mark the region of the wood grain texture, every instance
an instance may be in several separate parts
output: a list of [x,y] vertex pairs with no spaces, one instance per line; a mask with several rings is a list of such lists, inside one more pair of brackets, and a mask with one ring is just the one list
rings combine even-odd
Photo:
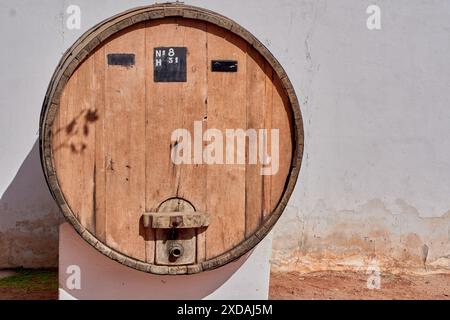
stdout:
[[74,73],[66,85],[65,90],[61,97],[61,107],[55,119],[52,130],[52,141],[53,154],[58,177],[68,205],[75,213],[77,219],[80,220],[80,213],[81,209],[80,202],[77,192],[79,189],[78,172],[79,174],[79,158],[72,154],[71,145],[76,137],[74,133],[74,122],[76,125],[76,114],[81,112],[77,108],[75,102],[76,95],[71,93],[76,91],[78,74]]
[[[273,129],[272,121],[273,113],[279,111],[273,109],[273,85],[274,73],[271,67],[267,63],[265,67],[267,75],[265,79],[265,99],[266,103],[264,105],[264,129],[267,129],[266,134],[262,137],[260,134],[260,142],[263,147],[262,153],[261,162],[263,163],[260,168],[266,167],[267,157],[267,152],[265,151],[271,150],[271,141],[270,137],[269,130]],[[271,198],[272,182],[272,175],[262,175],[262,209],[263,219],[270,215],[272,202]]]
[[95,201],[93,210],[94,210],[93,214],[95,218],[95,233],[97,238],[101,241],[106,242],[106,223],[107,219],[106,202],[106,154],[105,148],[106,144],[105,129],[106,122],[105,119],[105,71],[106,67],[105,56],[105,48],[101,47],[95,52],[94,56],[96,68],[94,74],[96,78],[96,86],[92,87],[92,91],[96,96],[97,101],[94,107],[95,112],[91,116],[91,122],[95,122],[95,147],[96,153],[95,158],[95,162],[93,170],[94,180],[94,193],[93,197]]
[[[191,132],[193,140],[197,134],[201,144],[201,134],[194,127],[195,122],[200,124],[197,129],[201,127],[202,131],[206,130],[207,126],[207,44],[206,23],[198,21],[184,19],[180,19],[178,23],[184,27],[184,39],[183,43],[188,49],[187,65],[188,75],[188,81],[183,84],[183,93],[184,97],[180,112],[181,122],[181,128],[186,128]],[[178,191],[177,196],[181,198],[186,199],[192,203],[197,211],[206,211],[206,204],[207,190],[206,185],[207,169],[207,165],[203,163],[201,148],[197,148],[193,145],[191,165],[180,165],[179,172]],[[197,261],[200,262],[205,259],[205,248],[206,244],[204,235],[202,228],[197,230]]]
[[[188,81],[180,83],[154,83],[153,78],[153,64],[147,75],[147,101],[146,152],[152,160],[147,162],[146,179],[146,209],[153,212],[161,202],[169,198],[176,197],[187,199],[193,204],[196,210],[204,211],[206,207],[206,167],[200,163],[175,165],[172,161],[171,154],[176,142],[171,140],[172,132],[178,129],[186,129],[194,133],[194,121],[203,122],[206,112],[206,42],[205,23],[182,19],[168,19],[163,22],[149,23],[146,41],[147,48],[164,47],[188,47],[187,59]],[[151,261],[153,232],[149,230],[147,245],[147,261]],[[153,49],[147,52],[147,61],[153,61]]]
[[[259,53],[253,50],[249,49],[247,53],[247,58],[246,101],[246,126],[247,130],[255,130],[256,140],[252,143],[256,146],[250,145],[250,137],[247,141],[246,152],[246,186],[245,190],[246,200],[246,222],[245,233],[247,237],[251,235],[258,228],[262,221],[263,217],[262,210],[263,188],[263,177],[260,173],[261,169],[261,164],[258,158],[258,153],[259,149],[258,142],[258,138],[259,130],[265,128],[265,111],[267,107],[268,100],[266,96],[266,79],[268,76],[265,72],[265,62]],[[251,158],[256,156],[256,160]],[[271,90],[270,83],[268,88]]]
[[[219,27],[208,25],[208,61],[215,60],[237,60],[239,72],[235,73],[213,72],[209,71],[208,76],[208,128],[213,128],[225,133],[226,129],[246,128],[246,55],[247,45],[243,40]],[[210,259],[230,249],[243,240],[245,233],[245,182],[246,178],[245,169],[245,164],[210,164],[207,171],[207,211],[211,216],[211,223],[206,232],[206,258]],[[223,162],[227,161],[225,150]],[[226,149],[226,142],[224,141],[224,150]]]
[[106,189],[106,243],[111,247],[129,256],[135,257],[141,260],[145,259],[145,249],[140,221],[141,215],[145,207],[145,139],[145,85],[146,64],[145,59],[145,24],[140,24],[118,34],[105,45],[105,55],[113,53],[134,53],[136,58],[135,66],[130,67],[106,65],[105,82],[105,133]]
[[[195,264],[207,261],[224,254],[240,245],[246,239],[251,239],[273,212],[284,193],[286,182],[289,178],[294,150],[294,121],[289,99],[272,66],[251,46],[236,34],[207,22],[176,17],[149,21],[132,26],[116,34],[89,55],[70,78],[62,93],[60,107],[52,128],[53,135],[52,146],[56,170],[61,188],[68,204],[79,222],[99,240],[117,253],[117,257],[123,260],[121,254],[143,262],[155,264],[156,240],[163,241],[164,234],[157,235],[153,228],[144,228],[141,220],[143,212],[156,212],[162,202],[170,198],[183,198],[193,205],[197,211],[206,212],[211,216],[210,226],[197,229],[189,234],[195,241]],[[206,129],[218,129],[223,139],[223,162],[227,161],[227,147],[232,146],[235,156],[230,164],[205,164],[202,150],[212,142],[200,142],[199,153],[195,154],[196,146],[192,145],[191,164],[174,165],[170,154],[182,141],[171,141],[172,131],[181,128],[189,130],[193,143],[201,141]],[[155,83],[153,77],[153,48],[174,46],[187,47],[187,82]],[[270,129],[279,129],[279,169],[275,175],[261,175],[260,149],[261,145],[259,129],[267,129],[267,135],[263,137],[270,157],[272,142]],[[243,163],[237,163],[237,139],[227,146],[226,130],[254,129],[258,137],[257,163],[249,163],[251,156],[247,138]],[[135,53],[135,65],[130,67],[108,65],[106,56],[111,53]],[[211,60],[238,60],[238,73],[210,72]]]
[[270,213],[274,210],[281,198],[284,191],[285,184],[288,180],[293,154],[293,140],[292,133],[294,129],[293,126],[293,118],[290,109],[289,101],[282,88],[281,82],[278,78],[274,78],[272,86],[273,96],[272,107],[272,128],[279,130],[279,137],[278,141],[279,149],[278,153],[279,157],[278,161],[279,165],[278,171],[274,174],[270,176],[271,180],[270,199]]
[[57,117],[54,135],[54,153],[57,164],[62,169],[58,172],[65,178],[61,180],[64,188],[73,191],[66,195],[69,205],[77,210],[78,220],[91,232],[95,232],[96,227],[95,206],[95,181],[93,173],[96,159],[96,123],[97,108],[103,106],[102,96],[97,94],[103,90],[103,66],[101,62],[101,54],[95,52],[87,62],[80,66],[70,80],[63,95],[61,103],[64,107]]

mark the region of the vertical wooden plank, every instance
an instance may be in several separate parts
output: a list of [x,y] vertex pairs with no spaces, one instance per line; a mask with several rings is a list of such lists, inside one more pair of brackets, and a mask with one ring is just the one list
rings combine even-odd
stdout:
[[[272,120],[273,110],[278,111],[273,108],[273,70],[271,66],[267,62],[265,65],[266,74],[265,85],[265,96],[264,124],[264,128],[267,134],[264,136],[264,140],[260,135],[259,139],[262,139],[258,147],[264,146],[262,148],[268,152],[263,152],[264,156],[264,159],[260,159],[263,163],[267,162],[266,161],[265,156],[270,153],[271,147],[270,131],[272,128]],[[262,179],[262,203],[263,219],[270,215],[271,211],[271,206],[272,202],[271,197],[271,189],[272,175],[263,175]],[[267,166],[263,164],[260,168]]]
[[106,66],[105,48],[101,47],[94,53],[94,72],[95,84],[93,87],[93,91],[96,95],[95,112],[90,115],[90,116],[95,123],[95,161],[93,170],[94,178],[94,192],[93,196],[94,200],[95,232],[98,239],[104,242],[106,241],[106,218],[107,214],[106,209],[106,170],[105,166],[106,162],[105,143],[105,113],[105,64]]
[[80,175],[82,182],[79,190],[82,203],[80,210],[80,221],[83,225],[87,226],[88,230],[95,233],[96,229],[96,201],[95,197],[96,171],[96,135],[97,137],[96,123],[99,119],[97,108],[102,108],[103,103],[104,79],[104,67],[101,53],[94,52],[84,64],[82,64],[78,70],[78,81],[77,94],[80,98],[77,103],[81,106],[82,114],[79,128],[82,139],[78,154],[81,158],[82,164]]
[[[202,146],[201,137],[207,126],[207,44],[206,23],[187,19],[181,19],[179,23],[184,27],[184,34],[183,45],[188,49],[187,64],[187,82],[182,84],[182,94],[183,96],[181,108],[178,115],[181,119],[181,128],[186,128],[191,132],[192,140],[197,133],[200,140],[199,146]],[[197,211],[206,211],[206,177],[207,167],[202,160],[202,149],[196,151],[192,148],[192,164],[184,165],[179,165],[179,177],[177,189],[177,196],[187,200],[191,203]],[[206,252],[205,230],[201,229],[197,231],[197,250],[196,254],[197,262],[204,261]],[[202,132],[196,132],[194,127],[197,122],[197,129],[200,127]],[[192,146],[194,149],[194,142]]]
[[61,97],[60,108],[57,116],[58,126],[53,133],[53,155],[58,166],[57,174],[61,188],[64,192],[65,197],[68,204],[78,219],[80,214],[80,208],[81,204],[79,200],[78,193],[80,186],[79,174],[80,170],[76,155],[75,143],[78,139],[77,134],[77,128],[80,111],[76,109],[79,105],[75,103],[76,90],[78,81],[78,74],[76,71],[66,84]]
[[[222,72],[208,72],[208,129],[214,128],[223,132],[227,129],[243,129],[247,128],[246,119],[246,56],[247,44],[241,39],[228,31],[213,25],[208,25],[208,61],[225,59],[238,61],[238,72],[234,73]],[[207,259],[212,258],[225,252],[241,242],[245,235],[245,164],[214,164],[208,166],[207,175],[207,190],[212,190],[207,195],[207,210],[211,215],[211,222],[206,231],[206,240],[207,246],[206,255]],[[226,144],[224,140],[224,150]]]
[[96,150],[100,142],[96,142],[98,122],[103,122],[103,117],[98,110],[103,110],[104,98],[104,79],[103,50],[101,49],[92,54],[73,74],[63,91],[60,107],[53,126],[53,147],[55,163],[60,184],[69,205],[81,223],[91,232],[96,233],[97,229],[96,214],[96,171],[98,154]]
[[[61,153],[58,149],[61,143],[61,133],[60,135],[61,127],[61,119],[63,111],[60,106],[56,114],[52,125],[51,132],[51,145],[53,157],[53,163],[56,169],[55,171],[60,181],[62,177],[60,173],[61,167]],[[66,99],[63,92],[61,96],[61,100],[60,105],[61,106],[64,100]],[[61,180],[60,184],[61,186]]]
[[272,114],[272,128],[279,130],[279,168],[277,173],[271,176],[271,197],[270,208],[271,212],[274,210],[282,196],[287,179],[289,174],[291,163],[293,148],[292,131],[293,133],[293,119],[288,98],[284,91],[280,80],[276,77],[273,81],[273,95],[273,110],[277,110]]
[[146,76],[146,85],[147,89],[146,108],[147,115],[146,128],[146,150],[147,154],[146,173],[146,211],[156,211],[157,207],[165,200],[169,198],[177,195],[179,176],[178,168],[171,162],[171,133],[176,129],[181,127],[181,123],[179,115],[183,97],[182,92],[183,84],[178,82],[171,83],[165,82],[161,82],[155,83],[153,79],[153,51],[155,47],[172,46],[182,46],[184,38],[184,27],[178,25],[176,19],[166,19],[163,21],[152,21],[147,24],[146,41],[146,59],[149,64],[149,69]]
[[78,75],[76,93],[79,98],[75,103],[80,111],[80,117],[78,121],[76,129],[77,139],[76,151],[71,158],[78,164],[78,169],[76,173],[79,176],[74,179],[79,179],[79,183],[77,191],[77,198],[80,203],[79,212],[79,220],[91,232],[95,229],[92,212],[93,204],[93,200],[92,196],[93,192],[93,162],[95,158],[95,131],[91,130],[90,126],[85,117],[90,108],[91,94],[89,87],[92,81],[91,77],[93,66],[93,62],[91,58],[84,64],[77,70]]
[[127,29],[116,36],[105,45],[105,55],[117,53],[126,53],[135,54],[135,65],[130,67],[113,65],[106,65],[105,80],[105,134],[104,138],[106,146],[106,211],[108,215],[106,223],[106,241],[109,246],[125,254],[140,260],[145,260],[145,247],[140,220],[145,208],[145,139],[145,85],[146,64],[145,57],[145,29],[143,23]]
[[98,80],[95,76],[95,61],[92,55],[78,68],[65,87],[61,101],[60,111],[55,124],[59,123],[54,134],[54,150],[55,160],[57,164],[59,180],[69,205],[81,223],[91,232],[95,232],[94,199],[94,178],[93,171],[95,159],[95,120],[90,115],[94,112],[97,101],[97,93],[95,89]]
[[247,111],[247,130],[255,130],[256,136],[256,141],[251,141],[247,138],[246,155],[246,224],[245,233],[247,237],[254,233],[261,223],[262,219],[263,177],[261,174],[261,164],[258,153],[259,147],[258,145],[260,129],[264,129],[265,110],[267,109],[266,88],[266,77],[265,62],[261,55],[250,47],[247,56]]
[[[184,28],[179,26],[176,19],[166,19],[162,21],[151,21],[146,24],[146,60],[148,64],[148,71],[146,77],[146,127],[145,136],[146,146],[145,199],[145,205],[146,211],[156,211],[161,203],[169,198],[176,196],[177,192],[179,173],[171,160],[171,132],[181,125],[178,117],[180,105],[179,93],[182,89],[182,83],[155,83],[153,77],[154,72],[153,63],[154,48],[165,46],[181,46],[184,38]],[[146,228],[146,262],[153,263],[155,258],[155,249],[156,231],[150,228]]]
[[[151,65],[147,74],[147,114],[146,137],[147,162],[146,173],[146,211],[155,211],[162,202],[172,197],[181,197],[192,203],[196,210],[206,210],[205,186],[206,182],[206,167],[200,163],[175,165],[170,157],[173,146],[171,135],[174,130],[184,128],[194,134],[194,121],[203,122],[206,112],[206,42],[205,23],[191,20],[174,18],[148,23],[146,37],[147,55],[146,59]],[[176,46],[187,47],[187,82],[157,83],[153,81],[153,48],[158,47],[178,47]],[[154,258],[154,243],[155,235],[153,230],[147,228],[146,257],[146,262],[152,262]],[[200,260],[202,255],[204,244],[199,244]]]
[[[176,197],[179,173],[170,158],[171,142],[171,132],[180,126],[179,113],[180,104],[177,96],[182,87],[182,83],[155,83],[153,77],[154,68],[153,63],[153,51],[155,47],[170,46],[181,46],[184,38],[184,29],[178,25],[176,19],[168,19],[163,21],[152,21],[147,23],[145,39],[146,45],[146,60],[148,64],[148,71],[146,77],[146,125],[145,130],[146,152],[145,195],[145,205],[146,211],[156,211],[161,203],[169,198]],[[145,241],[145,261],[151,263],[155,262],[155,249],[156,231],[147,227]]]
[[[62,137],[63,133],[62,132],[64,124],[63,123],[63,119],[65,118],[66,108],[63,106],[67,105],[67,98],[66,91],[71,82],[70,78],[67,84],[61,95],[60,106],[56,114],[52,127],[52,149],[53,159],[55,167],[55,171],[58,178],[61,189],[64,190],[63,186],[65,178],[63,174],[64,171],[63,158],[64,155],[62,151]],[[74,212],[75,216],[78,214]]]

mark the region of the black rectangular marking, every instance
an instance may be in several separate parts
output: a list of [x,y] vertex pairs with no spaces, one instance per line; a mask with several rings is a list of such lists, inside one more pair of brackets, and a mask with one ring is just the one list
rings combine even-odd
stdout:
[[154,49],[153,61],[154,71],[154,82],[187,82],[187,47],[158,47]]
[[132,54],[119,53],[115,54],[109,54],[107,55],[108,65],[112,65],[123,66],[129,67],[135,65],[135,54]]
[[212,60],[211,63],[211,68],[212,72],[237,72],[238,70],[238,62],[233,60]]

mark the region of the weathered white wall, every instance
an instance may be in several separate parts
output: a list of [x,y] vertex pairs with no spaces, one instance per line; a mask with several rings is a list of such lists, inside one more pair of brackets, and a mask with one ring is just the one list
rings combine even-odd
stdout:
[[[450,84],[450,1],[422,0],[371,1],[361,0],[250,0],[193,0],[185,2],[211,9],[232,18],[257,36],[272,52],[286,69],[301,101],[305,127],[305,154],[299,182],[286,212],[277,226],[274,240],[273,265],[276,269],[311,269],[363,266],[373,258],[387,268],[420,267],[425,259],[428,267],[437,266],[449,268],[450,246]],[[58,212],[48,192],[41,172],[36,144],[39,112],[50,77],[63,52],[87,29],[103,19],[135,6],[150,4],[154,1],[84,0],[53,0],[31,1],[3,0],[0,4],[0,142],[0,267],[56,265]],[[65,27],[66,9],[71,4],[80,5],[82,12],[81,30],[69,30]],[[371,3],[381,6],[382,29],[371,31],[366,28],[366,9]]]

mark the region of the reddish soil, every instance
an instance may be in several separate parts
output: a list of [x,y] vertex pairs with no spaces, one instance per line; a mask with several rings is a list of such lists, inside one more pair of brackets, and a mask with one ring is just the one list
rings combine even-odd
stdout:
[[[450,274],[410,275],[381,274],[381,289],[367,289],[367,275],[363,273],[347,272],[317,272],[308,274],[294,273],[272,273],[270,287],[270,299],[367,299],[429,299],[450,300]],[[57,299],[58,293],[54,286],[53,286],[48,288],[41,287],[37,288],[0,288],[0,300],[46,300]],[[54,272],[55,282],[58,274]]]
[[10,288],[0,288],[0,300],[54,300],[58,298],[58,294],[57,290],[52,289],[38,290],[29,290]]
[[390,300],[411,299],[429,299],[450,300],[450,274],[412,275],[403,275],[381,274],[381,282],[380,289],[367,289],[367,275],[363,273],[347,272],[317,272],[308,274],[292,273],[272,273],[269,293],[270,299],[299,299],[303,300],[316,299],[320,300],[325,299],[335,300],[343,299],[348,300],[365,299],[386,299]]

